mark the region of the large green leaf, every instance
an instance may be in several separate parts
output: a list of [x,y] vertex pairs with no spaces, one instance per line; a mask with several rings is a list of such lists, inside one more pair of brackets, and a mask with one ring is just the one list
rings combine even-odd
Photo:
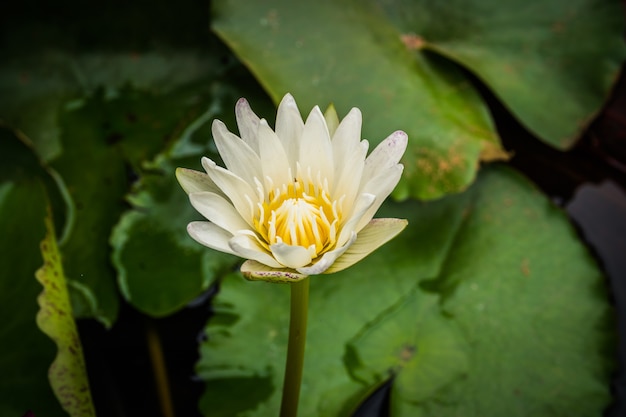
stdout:
[[463,379],[468,371],[468,348],[455,323],[450,318],[443,315],[439,306],[440,297],[420,291],[413,291],[395,307],[368,326],[348,344],[347,364],[356,379],[366,384],[394,377],[394,402],[403,402],[418,403],[427,400],[449,385]]
[[277,102],[286,92],[292,92],[305,114],[315,105],[326,106],[332,102],[340,114],[346,114],[351,107],[360,107],[364,114],[364,136],[375,145],[396,129],[408,132],[410,143],[405,158],[405,178],[396,190],[398,196],[414,195],[428,199],[465,188],[474,177],[481,154],[487,159],[504,156],[486,109],[475,90],[456,66],[437,57],[418,54],[402,46],[399,33],[381,14],[356,2],[304,2],[295,7],[283,0],[250,4],[236,0],[216,2],[213,27],[250,68]]
[[47,371],[55,355],[55,345],[38,329],[35,319],[38,309],[36,299],[41,290],[41,285],[35,280],[34,273],[42,261],[38,245],[46,233],[44,222],[46,206],[55,192],[45,184],[53,186],[54,182],[50,179],[40,165],[32,150],[11,131],[0,127],[0,237],[0,318],[0,341],[0,367],[2,374],[0,381],[0,415],[20,416],[30,409],[37,415],[60,417],[65,415],[48,383]]
[[[145,313],[159,317],[171,314],[202,293],[221,274],[232,267],[237,261],[235,257],[209,250],[193,241],[186,232],[187,222],[203,219],[190,204],[186,195],[175,178],[175,171],[178,166],[202,171],[200,160],[204,155],[219,160],[214,143],[210,139],[210,126],[213,119],[220,118],[232,126],[234,121],[234,107],[241,86],[248,86],[248,92],[252,102],[260,112],[276,112],[271,102],[251,80],[249,74],[233,73],[227,80],[217,79],[209,89],[196,88],[198,106],[203,105],[203,111],[195,119],[181,118],[182,122],[187,124],[170,147],[156,157],[154,161],[144,164],[144,170],[128,199],[133,208],[124,214],[112,233],[113,259],[118,272],[119,286],[125,298],[134,306]],[[168,105],[172,105],[171,100],[167,100]],[[200,91],[206,92],[202,97]]]
[[[200,87],[209,88],[210,76],[221,69],[224,65],[216,65],[215,57],[204,55],[200,49],[189,48],[181,51],[155,50],[139,53],[127,50],[77,53],[60,49],[33,56],[15,57],[0,69],[0,118],[12,126],[20,128],[32,139],[43,159],[50,160],[60,155],[68,144],[62,142],[63,128],[60,124],[65,110],[78,107],[96,93],[105,97],[108,104],[102,115],[102,125],[97,127],[106,132],[109,142],[118,142],[127,148],[129,142],[146,147],[157,146],[156,152],[169,138],[164,132],[157,132],[163,115],[170,119],[181,112],[193,102],[192,89]],[[185,100],[178,99],[172,102],[153,102],[152,97],[176,93],[187,92]],[[141,149],[131,149],[129,153],[136,158]],[[215,56],[222,51],[216,50]]]
[[72,300],[74,313],[77,317],[95,317],[109,327],[117,317],[118,301],[114,279],[114,272],[109,260],[109,249],[108,240],[111,229],[124,209],[123,197],[128,187],[126,166],[117,149],[106,141],[106,134],[101,127],[102,119],[106,116],[104,99],[101,95],[97,95],[80,107],[63,113],[61,118],[63,153],[52,160],[51,164],[64,180],[73,205],[69,232],[61,245],[64,260],[65,272],[69,282],[78,282],[91,297],[80,298],[75,295]]
[[561,149],[570,147],[580,136],[600,109],[616,79],[626,54],[623,35],[626,28],[621,1],[614,0],[553,0],[540,2],[484,0],[439,2],[402,0],[374,1],[410,43],[450,58],[471,71],[490,87],[524,126],[551,145]]
[[[21,129],[32,139],[44,160],[49,160],[62,153],[60,117],[67,106],[72,106],[101,89],[108,99],[117,97],[124,88],[130,86],[139,91],[158,95],[167,94],[204,78],[210,73],[223,69],[227,55],[219,43],[207,34],[206,27],[209,16],[207,6],[194,0],[183,0],[177,4],[176,19],[172,19],[171,5],[167,0],[127,2],[114,0],[95,11],[91,6],[72,0],[51,7],[44,2],[35,7],[30,3],[13,3],[9,12],[0,15],[0,49],[3,55],[3,64],[0,70],[0,120]],[[131,112],[120,113],[132,121],[139,118]],[[177,112],[173,104],[169,110]],[[112,134],[126,133],[113,130]]]
[[[185,24],[173,24],[164,30],[154,18],[168,19],[167,7],[151,2],[152,19],[138,19],[153,32],[132,31],[132,36],[120,35],[137,26],[137,16],[144,16],[146,5],[127,5],[111,8],[94,17],[90,7],[71,7],[75,18],[83,15],[89,19],[69,19],[64,15],[54,24],[37,17],[39,10],[18,9],[3,31],[0,46],[6,61],[0,70],[0,119],[30,135],[38,154],[55,168],[61,187],[71,203],[61,244],[75,315],[82,317],[96,317],[106,325],[112,325],[117,313],[118,296],[115,281],[115,271],[111,263],[109,239],[112,228],[127,207],[124,197],[130,189],[131,182],[142,170],[142,163],[151,160],[180,135],[187,125],[205,110],[205,104],[211,96],[216,76],[231,65],[216,40],[208,37],[202,19],[209,19],[206,6],[190,2],[184,13],[188,18]],[[93,31],[100,23],[108,27],[107,31]],[[66,212],[55,212],[55,218],[65,218]],[[111,27],[112,14],[116,17]]]
[[203,129],[215,116],[219,106],[217,100],[185,130],[173,149],[159,155],[153,163],[144,165],[147,169],[140,179],[129,199],[134,208],[123,215],[112,233],[113,259],[118,272],[119,285],[125,298],[138,309],[153,316],[165,316],[177,310],[196,297],[213,282],[217,273],[237,262],[234,257],[208,250],[190,239],[186,232],[186,224],[198,218],[198,214],[188,202],[185,194],[176,180],[175,171],[178,166],[200,168],[200,158],[209,153],[206,147],[192,142],[192,136]]
[[617,74],[618,67],[626,52],[621,37],[624,26],[619,3],[582,0],[575,2],[553,0],[536,4],[519,0],[504,2],[476,0],[465,2],[404,1],[400,0],[363,2],[354,0],[303,2],[294,7],[292,2],[281,0],[250,3],[242,0],[215,1],[213,28],[251,69],[276,101],[286,92],[292,92],[305,112],[316,104],[324,106],[332,101],[343,115],[354,105],[364,112],[364,136],[376,144],[394,129],[404,129],[408,134],[410,143],[404,159],[406,175],[394,194],[398,197],[434,198],[464,189],[473,180],[480,160],[491,160],[505,157],[483,102],[476,93],[468,77],[452,61],[462,64],[486,82],[525,125],[549,143],[562,147],[569,146],[598,110]]
[[[611,369],[607,354],[610,350],[612,329],[603,278],[590,255],[578,241],[576,234],[563,215],[512,171],[499,170],[488,174],[480,184],[470,190],[471,200],[465,207],[465,219],[456,232],[441,274],[433,280],[421,284],[423,288],[443,295],[443,310],[459,324],[467,342],[471,346],[470,367],[461,383],[435,394],[428,401],[405,393],[424,389],[419,378],[402,378],[404,371],[400,372],[392,392],[392,410],[394,415],[481,416],[578,416],[599,415],[610,400],[608,381]],[[379,365],[370,360],[371,367],[380,371],[394,362]],[[366,352],[372,347],[364,345],[358,351]]]
[[[610,400],[609,387],[610,360],[606,356],[611,329],[608,306],[601,273],[562,213],[524,179],[507,168],[489,168],[468,192],[429,204],[387,204],[381,215],[409,218],[409,227],[398,237],[356,266],[335,275],[312,277],[308,336],[301,404],[301,416],[347,416],[376,387],[395,375],[391,397],[392,416],[440,415],[495,416],[505,415],[568,416],[598,415]],[[286,340],[289,292],[287,286],[246,282],[237,275],[226,276],[215,302],[216,314],[207,327],[207,341],[203,343],[197,373],[209,382],[200,407],[206,415],[260,416],[276,414],[279,402]],[[249,395],[247,387],[259,384],[264,388]]]
[[[115,318],[117,309],[117,296],[114,282],[115,274],[109,260],[110,247],[108,242],[111,230],[126,207],[124,197],[129,189],[129,165],[138,173],[143,161],[151,159],[183,131],[184,127],[202,110],[213,89],[212,83],[217,69],[210,70],[205,61],[202,67],[206,74],[194,67],[176,78],[179,83],[169,82],[167,87],[146,91],[127,86],[116,89],[119,81],[113,77],[108,85],[79,100],[74,100],[68,108],[53,107],[58,114],[56,121],[59,130],[58,147],[63,151],[51,156],[51,164],[63,178],[73,205],[70,228],[62,247],[66,263],[66,271],[74,292],[73,299],[76,316],[95,316],[109,326]],[[199,79],[180,85],[181,81],[191,77],[190,73]]]
[[82,346],[71,307],[69,291],[64,273],[51,213],[49,209],[45,222],[47,233],[41,244],[41,252],[44,262],[41,268],[36,271],[35,276],[42,286],[43,290],[38,298],[40,309],[37,315],[37,324],[41,331],[51,338],[57,346],[57,354],[49,369],[48,376],[51,386],[63,408],[72,417],[95,417],[95,411],[91,396]]

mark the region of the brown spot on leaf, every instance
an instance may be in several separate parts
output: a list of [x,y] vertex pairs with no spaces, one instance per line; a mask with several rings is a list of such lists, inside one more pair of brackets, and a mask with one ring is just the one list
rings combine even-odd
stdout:
[[515,68],[512,65],[508,64],[504,64],[502,68],[504,71],[505,72],[509,74],[512,74],[516,72]]
[[408,50],[420,50],[425,46],[425,42],[423,38],[413,33],[406,34],[401,34],[400,38],[403,43]]
[[279,18],[278,13],[276,10],[272,9],[273,10],[269,10],[265,17],[261,18],[260,23],[263,26],[269,27],[273,29],[277,29],[279,24]]
[[524,258],[520,266],[520,269],[523,275],[527,277],[529,276],[531,272],[530,269],[529,264],[529,260],[526,258]]
[[415,345],[405,344],[402,348],[398,355],[400,360],[403,364],[409,362],[414,356],[417,350]]

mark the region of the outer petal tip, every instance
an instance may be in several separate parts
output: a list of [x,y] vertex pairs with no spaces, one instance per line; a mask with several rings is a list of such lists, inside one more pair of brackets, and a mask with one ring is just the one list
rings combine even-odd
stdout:
[[207,172],[216,167],[217,165],[216,163],[207,157],[202,157],[201,159],[201,163],[203,167]]
[[296,271],[289,269],[278,269],[272,268],[253,260],[246,260],[241,267],[241,272],[246,279],[253,281],[264,281],[276,283],[293,283],[307,278],[307,275],[301,274]]
[[177,180],[183,189],[188,194],[203,191],[212,191],[220,194],[221,192],[206,173],[185,168],[177,168],[175,172]]
[[408,224],[407,219],[389,218],[374,218],[360,231],[356,240],[324,273],[332,273],[340,271],[351,266],[367,256],[375,250],[399,234]]
[[188,175],[186,171],[189,171],[189,169],[185,168],[177,167],[175,171],[175,175],[179,183],[181,182],[181,178],[183,178],[183,182],[185,177],[187,175]]
[[289,93],[286,93],[283,97],[281,101],[281,104],[286,105],[296,105],[294,97]]
[[401,130],[400,130],[393,132],[391,136],[391,140],[392,146],[401,147],[405,149],[407,147],[408,141],[408,137],[407,133]]
[[241,97],[243,98],[239,98],[236,104],[236,108],[240,108],[244,107],[248,108],[250,107],[249,103],[246,98]]
[[194,176],[198,174],[198,172],[187,168],[177,167],[175,171],[175,175],[179,183],[184,183],[189,180],[193,180]]

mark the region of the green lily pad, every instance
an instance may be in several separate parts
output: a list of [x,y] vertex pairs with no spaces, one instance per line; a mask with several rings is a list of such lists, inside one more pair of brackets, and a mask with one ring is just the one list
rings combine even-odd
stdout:
[[444,316],[439,305],[440,300],[438,296],[420,291],[412,291],[397,306],[366,328],[348,344],[347,363],[355,378],[368,385],[372,380],[382,381],[394,377],[394,402],[418,403],[430,398],[449,385],[462,380],[466,377],[469,368],[468,347],[455,321],[448,317]]
[[[189,4],[184,13],[188,18],[184,24],[171,24],[166,30],[159,22],[169,18],[168,7],[151,2],[151,18],[145,20],[145,5],[126,5],[104,10],[95,16],[91,7],[74,5],[71,18],[60,14],[52,24],[29,7],[16,6],[10,19],[3,19],[2,48],[5,64],[0,71],[0,120],[14,128],[19,128],[29,136],[39,156],[53,167],[70,205],[68,213],[55,211],[55,219],[68,219],[60,241],[75,314],[80,317],[94,317],[109,327],[117,317],[118,295],[115,281],[116,273],[110,261],[111,248],[109,240],[112,229],[128,206],[124,199],[137,175],[141,174],[144,162],[152,160],[175,140],[192,120],[198,117],[216,89],[215,80],[231,63],[223,55],[228,52],[205,29],[208,10],[199,4]],[[93,30],[101,24],[108,30]],[[145,33],[139,27],[151,29]]]
[[[326,416],[349,415],[373,387],[354,379],[344,363],[347,343],[382,314],[393,308],[406,298],[406,294],[415,290],[418,282],[437,276],[445,259],[446,251],[463,216],[462,206],[455,200],[447,199],[434,204],[407,203],[402,205],[388,205],[381,216],[403,217],[408,214],[409,226],[395,239],[355,266],[336,274],[312,277],[307,347],[300,411],[302,416],[322,415]],[[207,389],[199,406],[205,415],[213,415],[214,409],[241,410],[240,416],[256,416],[277,414],[284,369],[289,308],[289,287],[285,285],[246,281],[238,275],[233,274],[224,279],[214,303],[215,315],[210,321],[206,330],[207,340],[201,344],[201,358],[197,366],[197,374],[207,381]],[[235,390],[228,395],[220,390],[213,392],[209,388],[237,380],[245,387],[245,378],[270,381],[271,391],[264,386],[264,399],[257,395],[249,396]],[[409,246],[413,251],[407,256]]]
[[[48,161],[62,154],[60,117],[67,106],[74,107],[101,89],[107,99],[116,98],[126,88],[155,95],[163,95],[186,87],[224,69],[222,61],[227,53],[222,45],[207,33],[206,27],[209,16],[206,6],[192,0],[180,2],[177,6],[177,19],[172,19],[170,3],[159,0],[154,2],[118,3],[104,6],[95,12],[91,6],[78,2],[67,3],[67,13],[59,13],[44,6],[37,7],[24,3],[13,4],[9,13],[4,13],[0,18],[2,28],[0,49],[3,54],[3,64],[0,70],[0,120],[25,132],[35,144],[42,159]],[[120,111],[120,116],[138,127],[146,116]],[[111,122],[112,134],[124,134],[114,129],[120,124]],[[176,103],[170,103],[170,112],[177,112]]]
[[[133,137],[132,141],[141,140],[143,145],[162,146],[169,138],[161,136],[154,140],[145,137],[150,131],[145,125],[154,126],[159,120],[149,120],[157,113],[164,113],[149,108],[154,102],[150,101],[151,96],[167,94],[178,90],[198,87],[188,85],[202,80],[216,68],[212,59],[201,57],[198,51],[133,53],[130,51],[72,54],[64,50],[56,50],[48,54],[15,58],[0,70],[0,118],[12,126],[22,129],[33,141],[43,159],[47,161],[59,156],[63,151],[61,117],[67,108],[75,108],[100,90],[102,95],[116,104],[107,109],[108,119],[101,129],[108,132],[109,140],[115,142],[121,141],[121,136],[125,136],[124,146],[128,146],[128,138]],[[177,114],[181,109],[176,101],[168,104],[168,113]]]
[[110,263],[108,238],[112,227],[117,221],[124,209],[123,197],[128,187],[127,173],[124,161],[115,147],[108,143],[99,123],[102,119],[104,103],[102,96],[97,96],[81,107],[64,113],[61,120],[63,152],[60,157],[53,159],[50,164],[65,181],[72,204],[71,227],[67,236],[61,243],[66,276],[70,282],[75,281],[86,287],[94,296],[95,304],[77,303],[79,298],[73,297],[73,312],[78,317],[95,317],[107,326],[111,326],[117,315],[119,303],[114,280],[114,271]]
[[293,94],[302,112],[307,113],[315,104],[323,108],[332,102],[340,115],[345,115],[351,107],[359,107],[363,113],[363,136],[372,143],[372,148],[395,130],[405,130],[409,136],[409,147],[404,158],[405,174],[395,192],[398,197],[417,196],[423,198],[435,198],[447,193],[462,190],[473,180],[481,154],[486,159],[505,158],[486,108],[476,91],[456,66],[435,56],[417,54],[403,45],[398,32],[381,14],[356,2],[345,3],[325,1],[301,4],[297,8],[282,0],[251,4],[235,1],[216,1],[213,27],[257,77],[276,102],[288,91]]
[[[468,192],[426,204],[386,204],[380,216],[409,218],[409,225],[401,235],[355,266],[334,275],[312,277],[308,337],[300,411],[301,416],[349,416],[374,389],[392,377],[391,410],[392,416],[448,415],[491,416],[507,415],[568,416],[599,415],[610,400],[609,379],[613,363],[607,355],[612,337],[612,324],[601,272],[576,235],[566,216],[521,176],[505,167],[487,168]],[[216,409],[230,410],[233,416],[259,416],[278,413],[287,334],[289,289],[279,284],[249,283],[234,274],[225,278],[215,302],[216,315],[207,325],[207,340],[202,344],[197,373],[209,383],[200,407],[206,416]],[[222,382],[245,387],[254,380],[265,380],[264,390],[249,396],[243,391],[209,390]]]
[[54,344],[38,328],[35,319],[38,309],[36,300],[42,286],[36,281],[34,274],[42,262],[39,243],[46,233],[44,222],[46,215],[46,206],[54,195],[54,190],[46,185],[54,186],[54,182],[40,165],[32,150],[11,131],[2,127],[0,133],[0,237],[0,271],[0,315],[3,319],[0,323],[0,365],[3,375],[0,381],[0,415],[19,416],[30,410],[39,415],[57,417],[66,416],[50,387],[47,376],[48,369],[54,358],[56,350]]
[[511,171],[505,171],[500,175],[488,175],[488,187],[475,189],[467,220],[459,231],[446,263],[447,271],[429,285],[448,294],[443,304],[444,311],[457,319],[468,342],[473,346],[472,365],[463,389],[458,392],[458,403],[448,405],[428,404],[429,412],[442,416],[454,416],[468,408],[476,410],[475,415],[540,416],[579,416],[600,415],[611,399],[608,383],[613,370],[612,355],[614,325],[604,277],[590,254],[578,240],[578,235],[561,211],[551,206],[540,194]]
[[141,173],[143,161],[150,160],[181,133],[189,119],[197,114],[213,91],[207,80],[215,78],[210,73],[207,78],[182,86],[167,94],[159,94],[127,87],[122,88],[112,97],[108,96],[104,88],[85,98],[74,102],[68,109],[61,111],[58,122],[61,129],[60,142],[63,152],[50,162],[63,179],[73,204],[71,230],[61,246],[66,264],[66,272],[73,289],[80,288],[84,291],[73,291],[73,302],[76,315],[80,317],[96,317],[107,325],[111,325],[116,316],[118,299],[115,284],[115,271],[111,265],[109,240],[112,229],[126,208],[124,198],[130,188],[129,172]]
[[186,195],[177,182],[174,173],[178,166],[198,166],[201,155],[177,159],[158,158],[151,171],[142,177],[132,198],[133,209],[124,214],[114,229],[111,239],[113,250],[113,260],[118,271],[119,286],[126,300],[142,312],[157,317],[166,316],[176,311],[201,294],[218,276],[237,262],[235,257],[209,250],[193,241],[186,232],[186,224],[193,220],[199,220],[198,214],[188,202]]
[[257,77],[277,102],[285,92],[292,92],[305,113],[315,104],[324,107],[332,101],[341,115],[354,106],[361,108],[364,114],[363,136],[376,144],[395,129],[406,130],[410,143],[404,158],[405,174],[394,196],[429,199],[464,190],[474,179],[479,162],[506,158],[485,106],[468,77],[455,63],[460,64],[477,75],[500,97],[522,123],[550,144],[561,147],[570,146],[601,106],[626,54],[622,39],[624,27],[619,1],[599,3],[593,0],[571,2],[554,0],[536,5],[521,1],[507,2],[488,2],[481,0],[440,4],[429,1],[320,1],[300,4],[296,7],[286,0],[275,0],[250,4],[242,0],[215,1],[213,27]]
[[495,2],[482,0],[442,2],[394,0],[376,3],[380,10],[404,36],[406,43],[419,45],[420,49],[434,52],[455,61],[475,74],[498,96],[525,127],[549,144],[557,148],[566,149],[575,143],[601,108],[617,78],[626,53],[623,36],[626,26],[621,1],[581,0],[577,1],[555,0],[532,3],[522,0]]
[[40,309],[37,315],[37,324],[41,331],[51,338],[57,346],[58,352],[49,369],[48,376],[51,386],[63,408],[72,417],[95,417],[95,412],[92,400],[81,342],[72,312],[69,292],[64,273],[50,209],[45,220],[47,233],[41,244],[41,252],[44,262],[43,266],[34,274],[43,287],[43,291],[38,298]]
[[[207,249],[191,239],[186,232],[186,225],[191,221],[203,219],[191,205],[175,176],[176,167],[183,167],[203,171],[200,162],[203,155],[219,161],[215,146],[211,139],[210,124],[216,117],[233,125],[234,105],[239,96],[238,86],[251,82],[248,74],[239,74],[227,80],[218,79],[221,88],[210,88],[204,98],[196,102],[204,104],[204,111],[191,121],[186,118],[179,119],[188,123],[168,149],[157,156],[153,162],[144,164],[142,174],[128,198],[133,207],[123,215],[112,234],[113,258],[118,274],[119,287],[127,301],[144,313],[158,317],[166,316],[178,310],[205,291],[216,279],[234,266],[239,260],[233,256]],[[253,102],[263,110],[275,112],[272,103],[253,85],[248,91]],[[196,92],[203,91],[197,85]]]

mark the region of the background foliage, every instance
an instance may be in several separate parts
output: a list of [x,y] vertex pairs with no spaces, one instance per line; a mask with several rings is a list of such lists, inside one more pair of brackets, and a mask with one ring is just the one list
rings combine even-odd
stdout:
[[363,135],[373,147],[396,128],[410,133],[403,180],[382,215],[409,218],[409,228],[395,240],[358,265],[343,272],[313,279],[302,415],[351,416],[374,390],[393,380],[388,415],[557,416],[597,415],[610,403],[609,378],[615,367],[612,351],[614,322],[601,271],[560,208],[505,162],[517,149],[504,149],[483,92],[489,89],[522,125],[551,147],[571,148],[606,99],[625,55],[623,11],[617,1],[486,2],[320,1],[307,3],[218,1],[211,5],[187,0],[174,6],[170,2],[103,3],[87,7],[68,0],[55,3],[23,2],[1,18],[0,117],[0,300],[2,323],[0,410],[1,415],[64,415],[48,383],[47,372],[57,350],[36,326],[37,296],[43,289],[33,276],[43,262],[38,246],[45,235],[46,206],[50,205],[75,317],[97,321],[107,328],[120,327],[120,308],[128,305],[149,317],[170,317],[218,284],[220,291],[211,302],[214,314],[206,324],[195,373],[206,383],[198,407],[204,416],[275,416],[279,397],[286,337],[287,286],[244,282],[237,271],[238,259],[201,248],[186,235],[185,224],[198,218],[172,174],[177,166],[199,169],[202,154],[219,159],[210,137],[210,122],[217,117],[234,130],[234,102],[245,95],[259,115],[273,122],[276,102],[288,91],[293,93],[304,116],[315,103],[323,107],[333,102],[341,117],[354,105],[364,112]]

